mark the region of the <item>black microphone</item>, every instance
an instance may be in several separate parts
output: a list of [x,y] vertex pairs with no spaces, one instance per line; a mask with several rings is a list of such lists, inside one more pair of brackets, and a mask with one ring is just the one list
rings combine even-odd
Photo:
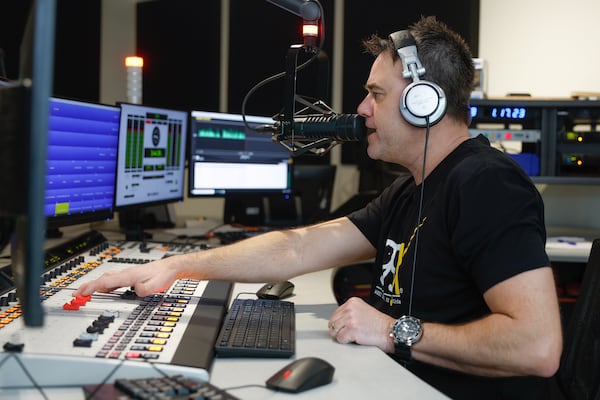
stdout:
[[293,124],[292,135],[286,134],[283,129],[285,124],[276,123],[276,129],[281,127],[280,136],[283,140],[290,138],[293,134],[293,140],[299,140],[308,139],[312,140],[323,139],[331,139],[339,142],[360,141],[366,137],[365,118],[357,114],[340,114],[322,115],[302,115],[293,117]]

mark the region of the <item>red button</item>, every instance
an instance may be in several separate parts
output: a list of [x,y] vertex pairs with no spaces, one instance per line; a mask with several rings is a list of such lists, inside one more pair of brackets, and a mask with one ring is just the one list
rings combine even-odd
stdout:
[[66,310],[77,310],[81,307],[78,304],[66,303],[63,305],[63,309]]
[[79,296],[79,295],[72,299],[70,303],[73,305],[84,306],[87,302],[90,299],[86,299],[87,296]]

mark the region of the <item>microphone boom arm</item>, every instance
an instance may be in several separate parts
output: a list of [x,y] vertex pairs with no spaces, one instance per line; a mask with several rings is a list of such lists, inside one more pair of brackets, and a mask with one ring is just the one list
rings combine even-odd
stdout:
[[[295,131],[296,101],[306,106],[302,111],[302,113],[310,108],[320,113],[320,115],[327,114],[334,115],[333,110],[323,102],[319,100],[312,104],[308,102],[301,96],[297,95],[296,91],[297,71],[297,62],[300,51],[312,51],[303,44],[295,44],[290,46],[286,58],[286,66],[284,88],[285,95],[283,112],[279,116],[277,120],[281,127],[281,133],[273,137],[278,142],[290,152],[294,156],[298,156],[310,151],[318,155],[324,155],[333,147],[339,143],[331,138],[322,138],[307,144],[295,140]],[[284,141],[289,140],[289,144]]]

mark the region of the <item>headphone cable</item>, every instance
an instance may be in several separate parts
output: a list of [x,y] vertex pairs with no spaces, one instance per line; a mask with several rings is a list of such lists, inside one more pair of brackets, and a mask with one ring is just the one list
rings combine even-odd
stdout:
[[419,200],[417,222],[416,227],[414,251],[413,252],[413,262],[411,275],[410,296],[409,298],[408,315],[412,315],[412,307],[414,287],[419,240],[424,197],[425,179],[426,170],[427,148],[430,130],[430,123],[429,116],[425,116],[426,122],[425,141],[423,153],[423,160],[421,182],[421,186]]

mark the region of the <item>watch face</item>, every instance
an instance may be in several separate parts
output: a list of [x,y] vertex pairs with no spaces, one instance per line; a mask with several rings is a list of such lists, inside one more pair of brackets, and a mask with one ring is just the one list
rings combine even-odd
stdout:
[[420,321],[416,318],[409,316],[404,316],[397,320],[393,327],[393,336],[396,341],[410,346],[415,343],[420,339],[422,331]]

